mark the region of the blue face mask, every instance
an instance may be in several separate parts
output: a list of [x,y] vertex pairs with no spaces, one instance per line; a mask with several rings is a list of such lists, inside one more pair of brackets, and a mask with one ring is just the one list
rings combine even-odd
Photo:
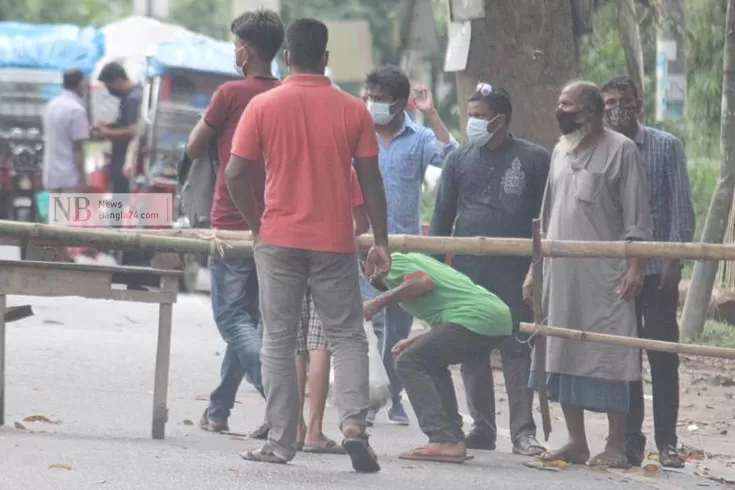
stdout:
[[488,144],[492,139],[498,130],[488,133],[488,126],[498,119],[499,116],[497,116],[489,121],[483,119],[471,117],[468,120],[466,130],[467,137],[470,144],[476,145],[482,147]]

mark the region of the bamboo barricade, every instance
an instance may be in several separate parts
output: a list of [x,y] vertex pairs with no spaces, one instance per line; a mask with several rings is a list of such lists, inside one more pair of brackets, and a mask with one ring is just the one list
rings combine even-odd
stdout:
[[[217,256],[252,255],[252,235],[248,232],[190,229],[96,229],[67,227],[7,221],[0,220],[0,237],[10,237],[23,241],[33,240],[58,243],[68,246],[90,246],[95,247],[149,249],[164,252],[211,254]],[[594,258],[626,258],[630,257],[667,259],[700,260],[735,260],[735,245],[702,243],[561,241],[544,239],[541,243],[542,257]],[[417,252],[429,254],[486,255],[519,256],[532,256],[532,240],[512,238],[458,237],[436,237],[393,235],[389,237],[389,249],[393,252]],[[366,252],[373,243],[373,236],[364,235],[357,238],[359,249]]]
[[[537,336],[534,340],[534,348],[533,352],[534,356],[536,375],[536,385],[542,417],[542,423],[545,439],[547,442],[552,431],[547,391],[546,374],[546,337],[542,336]],[[533,306],[534,322],[537,324],[543,324],[542,299],[542,291],[541,287],[543,276],[543,258],[541,252],[541,220],[535,219],[532,224],[533,255],[532,256],[532,279],[534,287],[533,294]]]
[[677,354],[694,355],[731,359],[735,359],[735,349],[731,348],[715,347],[653,340],[622,336],[595,333],[573,330],[565,328],[521,322],[519,331],[534,335],[551,336],[566,339],[615,345]]

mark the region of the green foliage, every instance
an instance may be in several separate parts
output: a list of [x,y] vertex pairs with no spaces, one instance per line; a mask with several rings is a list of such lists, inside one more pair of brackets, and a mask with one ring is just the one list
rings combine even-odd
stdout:
[[232,12],[232,2],[229,0],[173,0],[171,15],[171,20],[192,31],[220,40],[227,40],[229,37],[229,27],[233,17]]
[[697,159],[689,161],[688,166],[688,172],[691,185],[692,197],[696,221],[695,242],[700,239],[702,231],[709,207],[711,199],[716,187],[719,174],[719,162],[711,159]]
[[[724,45],[724,22],[726,7],[726,0],[686,0],[687,14],[686,22],[687,44],[687,88],[686,117],[683,122],[670,121],[654,122],[655,106],[656,45],[657,21],[650,9],[639,8],[640,29],[644,60],[646,124],[662,128],[680,137],[685,142],[688,154],[711,158],[718,156],[720,112],[722,89],[722,68]],[[614,2],[606,2],[596,12],[594,22],[594,33],[580,39],[580,69],[583,77],[599,83],[627,71],[624,53],[617,29],[616,18],[616,7]],[[664,18],[661,22],[672,22]]]
[[735,347],[735,327],[726,323],[708,321],[705,325],[703,332],[695,341],[695,343],[719,347],[731,348]]
[[64,0],[0,0],[0,20],[9,20],[32,23],[50,23],[57,24],[68,23],[82,26],[89,25],[100,26],[129,14],[131,10],[131,2],[124,0],[109,0],[105,2],[100,2],[96,0],[80,0],[76,1]]

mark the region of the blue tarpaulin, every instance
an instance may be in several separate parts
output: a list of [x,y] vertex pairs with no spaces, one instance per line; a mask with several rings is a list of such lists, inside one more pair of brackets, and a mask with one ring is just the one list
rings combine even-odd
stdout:
[[[186,70],[226,75],[239,76],[234,63],[235,57],[234,48],[231,43],[218,41],[202,36],[191,36],[169,41],[165,41],[157,44],[154,49],[153,55],[148,58],[146,73],[148,77],[157,77],[173,70]],[[280,71],[277,64],[274,60],[273,65],[274,75],[280,78]]]
[[29,24],[14,22],[0,22],[0,68],[22,68],[63,71],[74,67],[88,74],[92,73],[98,60],[104,56],[105,48],[104,37],[101,31],[90,27],[81,28],[73,25]]

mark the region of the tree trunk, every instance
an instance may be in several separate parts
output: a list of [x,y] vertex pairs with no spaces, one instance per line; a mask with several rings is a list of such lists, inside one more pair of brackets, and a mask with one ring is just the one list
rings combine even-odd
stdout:
[[[726,230],[733,201],[733,193],[735,186],[735,139],[733,135],[735,128],[735,56],[735,10],[734,0],[728,0],[725,29],[726,39],[723,63],[723,83],[720,146],[721,150],[721,167],[716,189],[707,216],[701,242],[722,243]],[[697,338],[703,329],[718,267],[717,262],[705,262],[699,261],[695,263],[691,285],[685,302],[682,319],[682,338],[687,339]]]
[[578,59],[570,0],[485,0],[485,19],[473,20],[470,50],[466,71],[457,73],[457,83],[462,131],[466,124],[466,101],[475,90],[478,82],[482,81],[509,91],[513,102],[513,133],[552,149],[557,140],[559,134],[554,114],[560,90],[568,82],[578,75]]
[[[642,46],[636,9],[635,0],[620,0],[617,6],[617,21],[619,33],[625,53],[628,74],[634,81],[639,88],[639,94],[641,101],[645,100],[644,94],[645,90],[644,66]],[[644,115],[641,111],[641,123]]]

